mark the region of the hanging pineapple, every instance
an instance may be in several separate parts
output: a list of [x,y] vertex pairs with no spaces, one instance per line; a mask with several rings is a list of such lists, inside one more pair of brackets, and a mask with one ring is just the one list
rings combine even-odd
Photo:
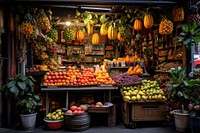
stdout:
[[198,13],[198,7],[195,5],[190,5],[188,11],[187,22],[190,23],[196,22],[200,27],[200,15]]
[[21,26],[21,33],[25,35],[29,35],[33,33],[33,27],[31,23],[29,22],[23,22]]
[[172,17],[173,21],[177,22],[178,21],[183,21],[184,19],[184,11],[183,7],[174,7],[172,13]]
[[147,13],[144,15],[144,27],[147,28],[151,28],[153,25],[154,24],[153,17],[151,14]]
[[51,26],[49,19],[46,15],[43,9],[42,9],[40,10],[39,11],[39,12],[37,16],[36,23],[37,27],[38,27],[43,30],[50,30]]
[[75,40],[74,39],[74,31],[67,27],[64,31],[63,34],[63,36],[66,42],[69,41]]
[[162,35],[168,35],[172,33],[173,29],[173,23],[169,20],[165,18],[160,22],[159,27],[159,33]]

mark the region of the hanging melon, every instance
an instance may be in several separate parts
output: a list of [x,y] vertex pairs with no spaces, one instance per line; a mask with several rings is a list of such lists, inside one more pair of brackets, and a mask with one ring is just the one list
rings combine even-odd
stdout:
[[100,30],[100,35],[107,35],[108,30],[106,25],[104,24],[102,24]]
[[183,7],[175,7],[174,9],[173,7],[172,16],[173,21],[177,22],[178,21],[183,21],[184,19],[184,11]]
[[141,20],[137,19],[134,21],[134,26],[132,27],[136,30],[141,30],[142,28],[142,24]]
[[153,17],[151,14],[147,13],[144,15],[144,27],[147,28],[151,28],[153,25],[154,24]]
[[82,41],[83,40],[85,36],[83,31],[81,30],[80,29],[77,33],[77,37],[76,35],[77,39],[77,41]]
[[117,37],[117,31],[116,27],[115,27],[112,25],[108,27],[108,39],[111,40],[115,40]]
[[117,39],[120,41],[124,41],[124,38],[121,37],[121,33],[119,31],[117,34]]
[[159,26],[159,33],[163,35],[168,35],[172,33],[173,29],[173,23],[169,20],[165,18],[165,19],[162,20]]
[[92,21],[88,21],[88,23],[86,25],[88,35],[92,35],[93,33],[93,25]]
[[98,33],[94,33],[92,36],[92,44],[95,45],[99,44],[100,40],[100,37]]

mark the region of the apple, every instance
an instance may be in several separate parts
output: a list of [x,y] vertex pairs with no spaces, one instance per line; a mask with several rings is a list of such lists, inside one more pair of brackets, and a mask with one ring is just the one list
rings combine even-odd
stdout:
[[73,111],[75,111],[77,108],[77,106],[74,105],[69,108]]
[[75,111],[74,109],[73,114],[78,114],[79,113],[76,109]]
[[81,107],[77,107],[76,110],[81,111]]
[[71,114],[69,115],[73,114],[72,110],[68,110],[67,109],[66,114]]

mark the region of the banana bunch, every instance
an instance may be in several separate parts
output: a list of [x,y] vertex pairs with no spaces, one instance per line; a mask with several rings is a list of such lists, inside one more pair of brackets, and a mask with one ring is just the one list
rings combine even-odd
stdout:
[[49,19],[46,15],[44,11],[45,10],[40,10],[39,12],[36,20],[36,24],[40,29],[45,30],[50,30],[51,26]]
[[168,35],[172,33],[173,29],[173,22],[171,22],[171,21],[167,19],[163,19],[160,24],[159,27],[159,33],[162,35]]
[[65,41],[71,41],[75,39],[74,35],[74,31],[69,28],[66,28],[64,32],[63,33],[63,38],[64,36]]
[[48,37],[52,38],[54,42],[57,42],[58,38],[58,31],[52,28],[51,28],[48,34]]
[[23,22],[21,26],[21,33],[25,35],[29,35],[33,33],[33,27],[31,23],[27,22]]

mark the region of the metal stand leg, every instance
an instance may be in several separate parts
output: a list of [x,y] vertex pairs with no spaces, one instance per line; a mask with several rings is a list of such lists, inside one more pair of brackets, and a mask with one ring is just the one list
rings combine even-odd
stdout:
[[69,102],[68,104],[69,101],[68,96],[68,94],[69,96],[68,91],[66,91],[66,108],[68,109],[69,104],[68,106]]
[[46,91],[46,114],[48,114],[49,110],[49,102],[48,91]]

